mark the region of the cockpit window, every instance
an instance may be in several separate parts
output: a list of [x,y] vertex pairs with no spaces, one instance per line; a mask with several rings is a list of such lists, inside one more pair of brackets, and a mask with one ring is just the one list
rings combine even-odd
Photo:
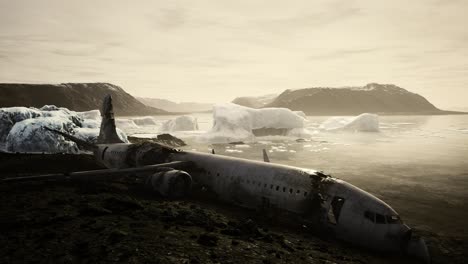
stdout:
[[364,217],[372,222],[375,222],[375,215],[374,213],[369,211],[365,211],[364,216]]
[[365,211],[364,216],[364,217],[372,222],[379,224],[394,224],[401,223],[401,220],[399,216],[397,215],[384,215],[368,211]]
[[386,219],[388,224],[392,224],[401,223],[401,220],[399,216],[397,215],[392,215],[390,216],[386,216]]
[[378,214],[376,214],[376,218],[374,219],[376,219],[376,223],[379,224],[385,224],[385,219],[384,215]]

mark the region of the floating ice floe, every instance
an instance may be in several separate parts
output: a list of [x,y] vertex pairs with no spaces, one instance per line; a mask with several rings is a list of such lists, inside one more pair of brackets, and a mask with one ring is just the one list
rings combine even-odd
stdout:
[[305,118],[299,114],[285,108],[272,108],[254,109],[230,103],[226,104],[220,104],[213,107],[213,128],[205,134],[199,137],[200,140],[215,143],[226,143],[236,141],[253,141],[255,136],[276,135],[289,136],[291,132],[306,134],[305,125]]
[[328,119],[320,125],[320,130],[331,131],[348,131],[369,132],[379,132],[379,119],[378,115],[374,114],[365,113],[355,117],[333,117]]
[[119,119],[115,119],[115,121],[116,127],[121,129],[125,131],[126,131],[134,129],[138,129],[139,127],[133,120],[129,119],[125,119],[117,118]]
[[191,116],[184,115],[171,120],[169,120],[163,123],[161,129],[159,130],[165,132],[184,131],[194,131],[199,129],[197,120],[195,117]]

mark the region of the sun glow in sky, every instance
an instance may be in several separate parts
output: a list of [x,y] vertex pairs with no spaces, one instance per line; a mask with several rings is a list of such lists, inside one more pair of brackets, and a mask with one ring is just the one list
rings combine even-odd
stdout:
[[261,0],[133,1],[100,0],[96,1],[30,0],[0,0],[0,82],[56,83],[61,82],[110,82],[121,86],[132,95],[168,99],[176,101],[223,102],[241,96],[279,93],[286,89],[322,86],[362,86],[371,82],[392,83],[422,95],[440,108],[467,107],[468,89],[468,0],[396,0],[392,1],[366,0],[318,0],[265,1]]

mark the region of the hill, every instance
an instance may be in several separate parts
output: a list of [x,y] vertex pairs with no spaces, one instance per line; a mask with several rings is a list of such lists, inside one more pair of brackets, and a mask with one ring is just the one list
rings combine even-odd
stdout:
[[148,106],[155,107],[166,111],[173,112],[181,112],[185,113],[190,112],[204,112],[212,110],[213,104],[207,103],[186,102],[182,102],[178,103],[168,100],[164,99],[152,98],[148,98],[136,97],[139,101]]
[[45,105],[55,105],[61,107],[65,107],[71,110],[80,111],[86,111],[100,108],[103,97],[108,94],[112,94],[114,106],[114,112],[118,115],[155,115],[168,113],[166,111],[145,105],[126,92],[121,87],[107,83],[73,83],[51,84],[30,84],[8,83],[0,83],[0,107],[22,106],[35,107],[41,107]]
[[282,93],[270,103],[265,105],[265,107],[283,107],[298,111],[302,111],[308,115],[354,115],[366,112],[382,114],[437,114],[458,113],[440,110],[419,94],[413,93],[392,84],[383,84],[371,83],[361,87],[329,88],[311,88],[291,90],[287,90]]

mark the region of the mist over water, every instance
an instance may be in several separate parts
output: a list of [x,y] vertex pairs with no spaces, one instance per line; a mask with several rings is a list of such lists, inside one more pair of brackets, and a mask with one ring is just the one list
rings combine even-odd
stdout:
[[[194,136],[210,129],[212,125],[212,114],[194,114],[198,121],[201,132],[177,132],[173,134],[182,137],[189,145],[183,149],[210,152],[212,148],[219,154],[258,160],[262,160],[262,149],[265,148],[268,152],[271,162],[325,171],[333,176],[347,181],[377,196],[393,207],[407,223],[416,229],[429,230],[440,234],[468,236],[468,231],[465,227],[468,214],[468,206],[466,202],[468,196],[468,116],[380,116],[380,133],[350,132],[318,132],[301,143],[294,138],[272,136],[268,137],[258,137],[256,142],[243,145],[216,144],[199,143]],[[318,130],[319,125],[329,117],[308,117],[307,127],[311,130]],[[158,122],[174,118],[174,116],[155,117]],[[157,133],[146,129],[131,133]]]

